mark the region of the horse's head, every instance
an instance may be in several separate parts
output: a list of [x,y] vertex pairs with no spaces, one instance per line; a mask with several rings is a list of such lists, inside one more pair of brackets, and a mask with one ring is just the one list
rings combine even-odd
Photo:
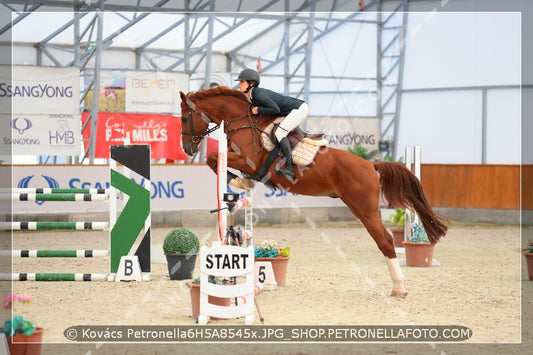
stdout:
[[[222,121],[227,122],[236,118],[247,117],[249,103],[245,96],[237,90],[234,90],[227,87],[219,86],[208,89],[204,89],[186,94],[180,91],[181,102],[182,130],[182,148],[190,156],[194,155],[198,150],[198,146],[203,138],[218,128]],[[214,123],[215,127],[209,128],[209,123]]]
[[195,104],[187,95],[180,91],[181,103],[181,137],[183,150],[190,156],[194,155],[198,150],[198,145],[207,133],[209,123],[209,119],[204,117],[204,115],[196,110]]

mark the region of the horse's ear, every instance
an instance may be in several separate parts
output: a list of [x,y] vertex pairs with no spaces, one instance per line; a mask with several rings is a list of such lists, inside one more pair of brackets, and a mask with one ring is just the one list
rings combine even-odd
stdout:
[[181,90],[180,92],[180,96],[182,101],[185,101],[186,97],[186,96]]

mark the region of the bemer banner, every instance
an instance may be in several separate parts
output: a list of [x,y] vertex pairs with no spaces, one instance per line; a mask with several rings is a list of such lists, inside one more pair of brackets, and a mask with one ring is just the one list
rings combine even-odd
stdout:
[[154,72],[126,71],[126,102],[125,106],[126,112],[151,113],[160,113],[181,114],[179,91],[188,91],[189,85],[189,75],[184,73]]

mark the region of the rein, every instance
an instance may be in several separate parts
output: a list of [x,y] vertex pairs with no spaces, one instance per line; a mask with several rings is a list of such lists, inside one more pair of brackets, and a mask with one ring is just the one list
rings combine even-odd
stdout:
[[[197,111],[194,107],[195,105],[193,101],[187,98],[187,102],[189,106],[188,120],[190,121],[191,131],[187,132],[182,131],[182,134],[191,135],[194,143],[197,144],[205,137],[209,135],[219,128],[220,125],[213,121],[209,116],[202,112]],[[264,132],[257,124],[261,118],[261,116],[258,117],[257,122],[253,122],[249,109],[247,114],[230,120],[224,123],[224,131],[229,138],[230,134],[240,130],[250,128],[252,131],[252,141],[254,146],[254,151],[256,155],[260,154],[263,148],[257,149],[257,144],[253,135],[253,131],[256,131],[259,135]],[[207,130],[202,134],[197,134],[194,127],[194,123],[193,114],[197,114],[208,123],[214,123],[215,126]],[[228,130],[228,126],[234,122],[235,122],[244,118],[248,118],[249,125],[244,125]]]
[[[249,109],[246,115],[236,118],[225,123],[224,129],[228,137],[229,137],[231,133],[235,132],[242,129],[246,129],[251,128],[252,137],[251,137],[254,149],[255,155],[259,155],[262,151],[262,145],[258,150],[256,140],[254,137],[253,133],[255,130],[260,138],[261,133],[264,133],[264,130],[259,127],[257,123],[258,123],[262,116],[259,116],[256,122],[254,123],[250,114],[251,110]],[[245,117],[249,118],[248,119],[249,125],[245,125],[238,127],[232,129],[226,132],[227,129],[230,124]]]

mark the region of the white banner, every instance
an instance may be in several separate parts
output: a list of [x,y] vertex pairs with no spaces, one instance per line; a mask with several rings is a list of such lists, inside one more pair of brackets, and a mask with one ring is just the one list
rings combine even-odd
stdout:
[[[215,72],[210,74],[210,78],[208,83],[207,83],[206,87],[209,88],[217,86],[224,86],[231,87],[237,83],[235,82],[231,83],[231,73],[226,72],[220,73],[222,72]],[[196,73],[191,75],[190,82],[190,90],[193,91],[200,90],[205,84],[205,73],[201,72],[202,73]]]
[[12,155],[60,155],[73,156],[81,154],[81,119],[79,114],[13,114],[12,116],[4,115],[0,115],[0,119],[11,120],[11,130],[0,132],[1,138],[1,151],[12,151]]
[[181,112],[179,90],[187,92],[189,88],[189,75],[182,73],[154,72],[128,71],[126,74],[126,112],[133,113],[163,113],[178,114]]
[[[207,165],[154,165],[151,169],[151,205],[152,211],[206,210],[206,217],[211,209],[217,208],[216,182],[216,176]],[[80,165],[70,166],[39,165],[41,166],[13,166],[13,187],[70,188],[109,188],[109,166],[84,166]],[[269,208],[316,207],[344,206],[341,200],[327,197],[321,197],[303,196],[285,192],[280,190],[275,191],[261,184],[257,184],[252,196],[254,209]],[[38,202],[14,201],[12,211],[16,214],[47,213],[79,213],[102,212],[108,211],[108,202],[58,202],[54,201]],[[244,193],[241,189],[232,192]],[[138,184],[143,182],[135,180]]]
[[325,134],[325,138],[329,140],[329,146],[345,150],[349,148],[353,148],[355,144],[359,144],[370,151],[379,149],[380,132],[379,129],[379,119],[367,118],[337,118],[309,117],[306,122],[306,131]]
[[80,81],[79,68],[75,67],[48,67],[26,66],[2,66],[0,70],[0,113],[29,114],[80,114]]

